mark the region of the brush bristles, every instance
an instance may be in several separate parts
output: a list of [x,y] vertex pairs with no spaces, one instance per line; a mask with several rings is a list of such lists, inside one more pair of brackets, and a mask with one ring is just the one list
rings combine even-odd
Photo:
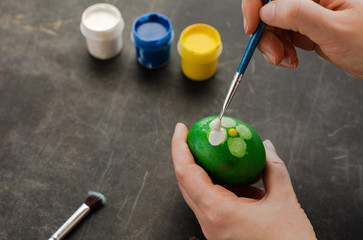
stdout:
[[89,190],[88,195],[84,203],[92,210],[96,209],[96,208],[100,207],[105,204],[106,200],[106,199],[103,194],[94,191],[90,191]]

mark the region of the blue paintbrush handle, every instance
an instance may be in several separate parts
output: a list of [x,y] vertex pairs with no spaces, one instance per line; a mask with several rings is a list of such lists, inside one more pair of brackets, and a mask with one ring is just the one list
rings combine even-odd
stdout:
[[[251,37],[249,41],[244,54],[237,70],[238,73],[243,74],[244,74],[245,71],[247,67],[254,52],[260,38],[264,29],[265,25],[265,23],[261,21],[260,22],[257,29],[253,35]],[[270,2],[271,0],[267,1]]]
[[[241,61],[236,73],[233,78],[232,82],[230,86],[221,111],[218,117],[221,120],[223,116],[225,111],[228,107],[231,102],[234,95],[240,83],[244,73],[253,54],[259,40],[266,24],[261,21],[260,22],[257,29],[253,35],[251,37]],[[271,0],[267,1],[270,2]]]

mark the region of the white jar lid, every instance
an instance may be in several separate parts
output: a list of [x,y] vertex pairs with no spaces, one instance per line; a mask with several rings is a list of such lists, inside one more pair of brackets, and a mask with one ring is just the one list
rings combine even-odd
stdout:
[[124,21],[119,10],[114,6],[110,4],[106,3],[99,3],[90,6],[83,12],[81,22],[80,29],[84,37],[100,41],[113,39],[121,34],[124,28]]

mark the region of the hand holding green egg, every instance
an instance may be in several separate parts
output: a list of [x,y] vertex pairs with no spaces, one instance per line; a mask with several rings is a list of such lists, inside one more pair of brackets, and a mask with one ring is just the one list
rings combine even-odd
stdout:
[[212,121],[218,116],[211,116],[200,120],[192,127],[188,135],[187,142],[191,151],[196,159],[197,164],[204,168],[204,169],[212,179],[220,183],[232,185],[241,185],[249,183],[257,178],[264,168],[266,159],[264,146],[258,134],[249,126],[245,123],[237,119],[229,117],[223,117],[221,123],[221,127],[215,128]]

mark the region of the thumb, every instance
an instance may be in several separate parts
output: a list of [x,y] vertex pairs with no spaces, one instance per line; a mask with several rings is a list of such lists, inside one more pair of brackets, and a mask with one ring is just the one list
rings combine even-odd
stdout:
[[300,33],[310,38],[311,40],[316,41],[322,34],[322,32],[326,32],[326,26],[330,26],[330,22],[328,21],[331,11],[327,9],[315,2],[311,0],[275,0],[263,6],[260,10],[260,16],[262,20],[267,24],[276,27],[287,30],[292,30]]
[[278,156],[273,145],[269,140],[264,140],[264,144],[266,152],[266,166],[262,178],[265,186],[266,192],[265,197],[270,198],[276,198],[280,199],[281,197],[285,197],[289,195],[294,192],[288,172],[286,167],[284,163]]

